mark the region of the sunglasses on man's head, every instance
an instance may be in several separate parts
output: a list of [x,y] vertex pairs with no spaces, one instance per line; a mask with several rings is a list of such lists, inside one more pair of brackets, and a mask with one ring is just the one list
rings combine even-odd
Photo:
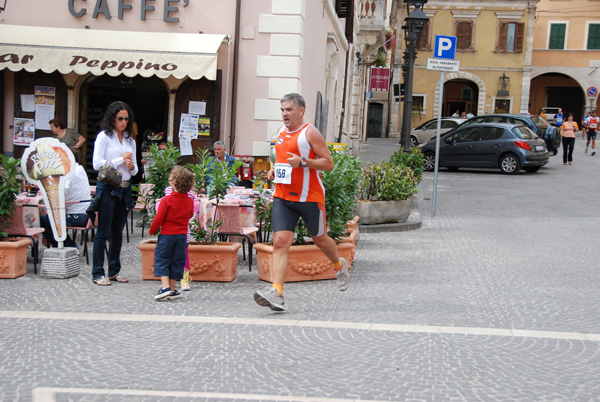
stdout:
[[122,121],[128,121],[129,119],[129,117],[124,117],[121,116],[117,117],[117,120]]

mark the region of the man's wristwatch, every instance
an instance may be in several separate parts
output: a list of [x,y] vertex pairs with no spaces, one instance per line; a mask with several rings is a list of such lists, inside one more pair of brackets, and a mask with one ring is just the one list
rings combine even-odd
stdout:
[[306,168],[307,166],[307,162],[305,158],[303,156],[300,164],[301,169],[302,168]]

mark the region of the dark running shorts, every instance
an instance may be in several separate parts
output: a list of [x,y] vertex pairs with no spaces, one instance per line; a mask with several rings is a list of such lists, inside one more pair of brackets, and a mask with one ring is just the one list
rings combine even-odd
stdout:
[[588,129],[587,132],[587,140],[590,141],[592,139],[596,139],[597,133],[595,130],[592,130]]
[[320,236],[326,233],[325,229],[326,225],[326,218],[324,205],[314,202],[297,202],[284,200],[280,198],[274,198],[272,208],[272,228],[273,232],[282,231],[294,231],[299,218],[302,217],[305,224],[310,235],[316,237]]

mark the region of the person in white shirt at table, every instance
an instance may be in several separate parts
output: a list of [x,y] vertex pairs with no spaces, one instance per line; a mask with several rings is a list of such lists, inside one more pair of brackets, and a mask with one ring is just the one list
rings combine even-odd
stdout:
[[[87,174],[83,166],[79,164],[81,154],[78,149],[71,147],[71,150],[76,160],[75,171],[73,175],[65,182],[66,199],[66,222],[67,226],[80,227],[86,227],[89,218],[86,211],[90,204],[91,192]],[[56,248],[59,245],[54,237],[48,215],[40,215],[40,221],[41,227],[45,228],[44,236],[49,245]],[[67,237],[64,243],[64,247],[70,247],[77,248],[76,244],[67,233]]]

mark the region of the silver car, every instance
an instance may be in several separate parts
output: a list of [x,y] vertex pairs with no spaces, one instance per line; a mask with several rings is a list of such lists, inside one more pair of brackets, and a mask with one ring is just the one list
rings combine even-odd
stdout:
[[[435,118],[426,122],[411,130],[411,146],[414,147],[426,142],[437,135],[437,118]],[[440,133],[443,134],[463,123],[467,119],[448,117],[443,117],[441,120],[441,126]]]

